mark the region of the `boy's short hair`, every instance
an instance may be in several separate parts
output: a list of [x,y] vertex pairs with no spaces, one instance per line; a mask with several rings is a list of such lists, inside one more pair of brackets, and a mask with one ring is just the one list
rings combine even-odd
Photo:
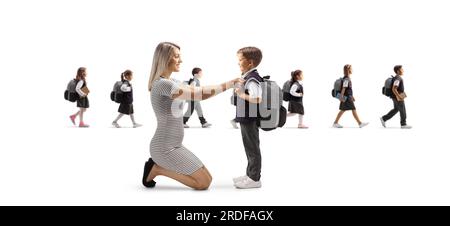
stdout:
[[193,67],[192,74],[193,76],[197,74],[201,71],[202,71],[202,69],[197,67],[195,67],[194,69]]
[[402,67],[402,65],[397,65],[394,67],[394,71],[397,75],[398,73]]
[[238,53],[242,54],[242,56],[248,60],[252,60],[255,68],[256,67],[260,64],[260,63],[262,59],[262,52],[259,48],[255,47],[245,47],[240,49],[239,49],[237,53],[240,54]]
[[343,71],[345,76],[349,76],[350,72],[350,69],[353,67],[349,64],[347,64],[343,67]]

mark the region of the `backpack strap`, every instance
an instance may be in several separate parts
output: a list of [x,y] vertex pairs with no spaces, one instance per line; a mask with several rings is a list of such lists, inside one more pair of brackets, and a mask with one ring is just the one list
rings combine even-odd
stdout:
[[194,80],[194,78],[190,78],[188,82],[188,85],[191,85]]
[[253,80],[257,82],[259,84],[265,80],[256,72],[256,70],[250,73],[243,79],[247,80],[245,81],[245,85],[247,85],[247,83]]

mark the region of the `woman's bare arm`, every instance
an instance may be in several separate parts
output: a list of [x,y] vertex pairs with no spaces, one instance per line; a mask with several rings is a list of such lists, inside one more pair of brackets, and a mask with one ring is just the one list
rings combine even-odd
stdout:
[[190,100],[197,101],[205,100],[219,94],[220,93],[227,90],[228,89],[233,88],[235,83],[242,83],[242,79],[238,78],[218,85],[208,86],[197,87],[187,86],[180,86],[180,87],[177,93],[173,94],[172,95],[172,99]]

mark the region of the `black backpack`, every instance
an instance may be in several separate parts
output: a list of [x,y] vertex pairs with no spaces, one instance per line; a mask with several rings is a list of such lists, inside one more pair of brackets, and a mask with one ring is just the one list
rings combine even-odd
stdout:
[[386,79],[383,87],[382,88],[382,94],[388,97],[393,97],[393,93],[392,90],[394,79],[396,77],[392,76]]
[[293,98],[291,98],[290,89],[292,85],[291,82],[291,80],[287,80],[283,85],[283,90],[282,88],[283,96],[283,100],[285,101],[289,101]]
[[194,80],[194,78],[191,78],[187,81],[182,82],[186,85],[191,85],[191,84]]
[[122,81],[118,81],[114,84],[112,92],[111,91],[110,96],[111,100],[117,103],[121,103],[123,100],[123,93],[121,89],[121,87],[123,83]]
[[76,86],[78,81],[76,79],[72,79],[68,84],[66,89],[64,93],[64,99],[68,101],[73,102],[77,101],[80,97],[78,93],[76,91]]

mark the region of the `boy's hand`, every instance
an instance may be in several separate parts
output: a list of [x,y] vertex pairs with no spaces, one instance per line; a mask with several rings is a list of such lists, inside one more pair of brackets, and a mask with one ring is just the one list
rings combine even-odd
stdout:
[[242,98],[240,99],[245,99],[245,95],[244,91],[243,93],[241,89],[237,87],[237,88],[234,89],[234,91],[238,97]]
[[355,102],[356,101],[354,97],[352,95],[352,101]]

